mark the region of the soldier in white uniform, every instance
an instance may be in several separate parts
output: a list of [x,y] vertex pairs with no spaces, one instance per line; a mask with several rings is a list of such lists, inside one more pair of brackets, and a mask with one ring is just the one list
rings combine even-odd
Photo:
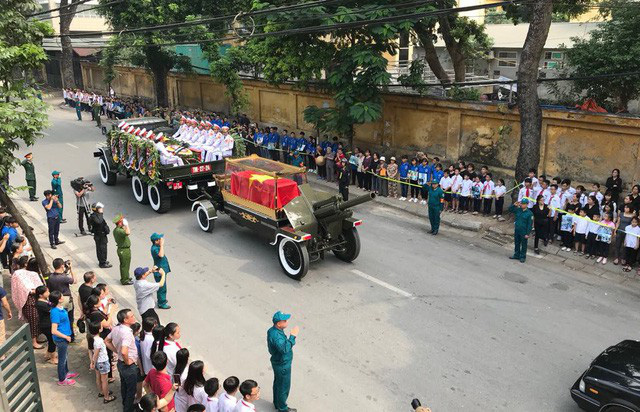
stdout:
[[222,157],[222,152],[221,147],[223,140],[223,135],[219,131],[221,127],[214,123],[213,130],[213,135],[211,139],[203,149],[204,157],[204,161],[208,162],[216,160],[220,160]]
[[147,137],[154,142],[155,145],[160,154],[160,160],[161,164],[168,165],[170,164],[176,166],[183,166],[184,164],[183,160],[178,156],[173,154],[168,151],[163,143],[165,139],[162,132],[155,136],[151,130],[147,136]]
[[210,128],[210,124],[207,122],[201,121],[199,125],[199,132],[198,137],[195,141],[191,146],[191,148],[199,150],[206,144],[208,137]]
[[233,412],[255,412],[255,405],[252,403],[260,398],[260,389],[256,381],[252,380],[245,380],[240,386],[240,391],[242,398],[236,405]]
[[222,130],[223,137],[222,148],[222,154],[223,158],[232,156],[233,146],[234,148],[234,142],[235,142],[233,138],[229,133],[229,127],[223,125]]

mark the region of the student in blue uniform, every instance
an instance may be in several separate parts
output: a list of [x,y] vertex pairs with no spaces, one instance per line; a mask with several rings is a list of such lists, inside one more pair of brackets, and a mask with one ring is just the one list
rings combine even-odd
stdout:
[[281,136],[280,134],[279,144],[281,151],[279,151],[279,157],[281,161],[285,163],[289,163],[289,158],[290,138],[286,129],[283,129]]
[[[408,160],[408,156],[403,155],[401,159],[401,163],[398,168],[399,172],[400,181],[408,183],[408,174],[410,166]],[[408,184],[401,184],[401,196],[398,200],[406,200],[408,193]]]
[[268,147],[270,158],[273,160],[278,160],[279,156],[278,155],[278,145],[280,141],[280,136],[277,131],[277,127],[272,127],[271,130],[268,141]]

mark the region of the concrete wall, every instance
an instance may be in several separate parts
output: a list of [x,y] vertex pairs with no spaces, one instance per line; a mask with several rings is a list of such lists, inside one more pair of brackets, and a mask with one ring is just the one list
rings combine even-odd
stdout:
[[[395,94],[385,94],[383,117],[378,122],[355,126],[355,143],[361,146],[373,148],[387,154],[411,153],[420,150],[453,162],[459,159],[487,165],[505,175],[512,175],[518,153],[520,129],[518,112],[501,104],[459,102]],[[550,176],[567,177],[580,182],[605,181],[613,168],[621,169],[624,183],[640,181],[638,162],[640,155],[640,119],[621,116],[550,110],[544,110],[540,171]],[[252,121],[266,125],[276,125],[283,128],[315,134],[312,126],[303,122],[303,110],[310,105],[333,105],[331,98],[321,93],[296,90],[288,86],[275,87],[259,81],[245,81],[245,89],[248,95],[249,105],[246,111]],[[224,86],[214,83],[208,76],[189,76],[170,74],[168,83],[169,99],[173,106],[185,108],[204,108],[208,110],[229,112],[229,102],[224,95]],[[118,94],[154,98],[152,77],[139,69],[121,68],[113,87]],[[100,83],[103,78],[99,66],[86,64],[82,69],[86,88],[104,90],[106,86]]]

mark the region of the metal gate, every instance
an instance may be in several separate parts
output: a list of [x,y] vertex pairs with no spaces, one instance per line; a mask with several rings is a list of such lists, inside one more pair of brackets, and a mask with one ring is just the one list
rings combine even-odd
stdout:
[[39,385],[33,348],[28,324],[24,324],[20,329],[13,333],[5,343],[0,346],[0,358],[7,356],[4,360],[0,361],[0,411],[19,412],[43,412],[42,400]]

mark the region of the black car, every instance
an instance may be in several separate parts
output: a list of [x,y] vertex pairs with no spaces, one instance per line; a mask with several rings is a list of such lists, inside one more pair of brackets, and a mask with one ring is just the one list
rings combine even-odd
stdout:
[[590,366],[575,383],[571,389],[571,395],[575,402],[584,410],[602,412],[640,412],[640,341],[626,340],[605,350],[592,362]]

